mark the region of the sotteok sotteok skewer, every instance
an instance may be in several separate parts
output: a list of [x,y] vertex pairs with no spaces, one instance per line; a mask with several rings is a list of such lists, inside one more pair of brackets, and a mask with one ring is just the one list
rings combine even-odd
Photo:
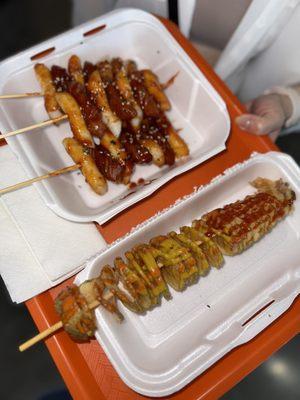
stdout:
[[[132,119],[132,125],[136,127],[142,121],[142,113],[141,109],[134,99],[131,86],[125,73],[125,70],[120,59],[114,59],[112,62],[112,67],[115,72],[117,87],[124,98],[135,108],[137,115],[136,117]],[[171,84],[172,84],[177,74],[173,77],[165,84],[160,85],[155,75],[149,70],[142,71],[150,93],[161,103],[161,109],[165,111],[170,109],[170,103],[166,96],[160,88],[166,88]],[[68,118],[68,115],[60,115],[51,118],[48,120],[25,127],[0,135],[1,139],[23,133],[59,122]],[[8,94],[0,95],[0,99],[14,99],[32,97],[44,96],[43,92],[28,92],[30,93]],[[80,70],[77,65],[76,72],[73,72],[73,77],[76,77],[75,82],[83,84],[83,73],[81,78]],[[74,59],[80,62],[77,56],[71,56],[69,64],[75,68],[74,63]],[[42,77],[38,80],[41,82],[45,73],[45,66],[42,67]],[[120,125],[121,121],[118,120],[117,124],[118,124],[117,132],[120,133]],[[56,78],[58,82],[63,78],[57,76]],[[54,72],[60,67],[54,66]],[[36,68],[36,72],[41,70],[41,68]],[[115,119],[114,114],[110,118]],[[42,86],[47,87],[46,83]],[[72,70],[69,65],[69,71]],[[66,89],[66,86],[60,89]],[[40,66],[43,64],[38,64],[36,65]],[[107,98],[105,101],[107,106]],[[110,109],[108,113],[112,113]]]
[[161,85],[153,72],[149,70],[139,71],[133,61],[125,62],[118,58],[102,61],[94,65],[86,61],[82,68],[80,59],[75,54],[69,58],[68,69],[53,65],[50,70],[43,64],[36,64],[34,68],[36,75],[41,86],[46,111],[49,115],[49,120],[0,135],[1,139],[47,126],[68,119],[74,138],[64,139],[64,145],[66,150],[75,163],[82,165],[82,154],[86,155],[85,168],[81,167],[81,171],[95,193],[102,195],[107,191],[107,179],[117,183],[129,184],[135,164],[145,164],[153,162],[156,166],[171,165],[178,159],[187,156],[189,152],[187,145],[179,136],[164,113],[170,109],[170,103],[165,94],[162,90],[174,81],[174,77],[170,79],[166,85]]
[[63,143],[68,153],[71,153],[74,160],[76,164],[71,166],[62,168],[48,173],[44,175],[27,180],[10,186],[6,188],[0,189],[0,195],[16,190],[22,187],[28,186],[33,183],[52,177],[60,175],[64,173],[80,169],[87,181],[94,191],[98,194],[104,194],[107,189],[106,182],[101,174],[98,170],[94,161],[91,155],[76,139],[72,138],[65,138]]
[[182,291],[190,285],[197,283],[198,279],[207,275],[211,267],[220,268],[224,262],[224,255],[233,256],[244,251],[260,239],[267,233],[281,220],[292,212],[295,199],[295,194],[288,184],[281,180],[273,181],[263,178],[257,178],[250,184],[257,189],[256,193],[247,196],[244,200],[240,200],[209,212],[197,220],[193,221],[191,226],[184,226],[179,229],[179,233],[173,232],[152,238],[148,244],[138,244],[125,253],[126,261],[119,257],[115,257],[113,269],[110,265],[103,266],[98,277],[88,280],[77,286],[73,285],[62,291],[55,300],[55,308],[62,320],[19,347],[21,352],[62,327],[74,340],[85,341],[94,336],[96,328],[94,309],[99,306],[111,313],[121,322],[123,317],[118,308],[117,299],[131,311],[139,314],[144,313],[159,305],[162,297],[170,301],[171,297],[168,285],[177,291]]
[[[19,99],[34,97],[42,97],[44,93],[40,92],[27,92],[29,93],[24,93],[6,94],[0,95],[0,100],[3,99]],[[174,81],[177,75],[178,75],[178,71],[176,74],[169,79],[166,83],[162,84],[161,85],[161,86],[164,90],[168,88]]]
[[[6,94],[0,95],[0,100],[3,99],[20,99],[34,97],[39,97],[43,96],[43,93],[39,92],[29,92],[27,93],[22,93],[10,94]],[[171,85],[178,74],[177,72],[175,75],[168,80],[165,84],[161,84],[162,88],[165,89],[169,87]]]

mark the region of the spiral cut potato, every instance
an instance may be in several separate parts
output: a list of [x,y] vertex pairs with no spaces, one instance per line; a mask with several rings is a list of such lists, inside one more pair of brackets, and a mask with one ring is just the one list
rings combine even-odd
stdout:
[[83,283],[79,287],[73,286],[60,293],[56,300],[56,309],[60,316],[66,330],[74,340],[86,340],[91,337],[95,328],[95,320],[94,315],[89,306],[96,301],[105,309],[116,317],[118,321],[122,321],[123,317],[117,306],[117,300],[121,301],[125,307],[136,313],[143,313],[159,304],[162,298],[169,300],[171,296],[168,285],[177,291],[182,291],[190,285],[197,283],[198,279],[207,275],[211,267],[220,268],[224,262],[223,254],[232,256],[241,252],[253,244],[273,228],[275,224],[292,211],[295,198],[295,194],[283,180],[272,181],[262,178],[257,178],[250,184],[257,189],[255,194],[247,196],[244,200],[235,202],[207,213],[201,219],[193,221],[192,226],[184,226],[180,228],[179,233],[173,231],[167,234],[154,237],[146,244],[140,244],[125,253],[124,257],[117,257],[114,261],[114,267],[106,265],[102,268],[99,276]]
[[[95,64],[85,61],[83,67],[80,59],[77,55],[73,55],[69,58],[67,69],[53,64],[51,70],[43,64],[35,64],[35,72],[41,86],[44,97],[46,110],[51,118],[63,112],[68,118],[74,138],[77,142],[77,146],[83,146],[83,151],[88,148],[89,157],[85,159],[85,167],[80,170],[95,193],[102,194],[106,193],[107,184],[106,180],[112,181],[118,184],[129,184],[136,164],[147,164],[152,163],[159,167],[166,165],[172,166],[176,160],[188,156],[189,150],[187,145],[174,128],[165,114],[172,106],[163,90],[174,81],[175,76],[165,85],[161,85],[156,75],[148,69],[138,70],[134,61],[130,60],[126,62],[119,58],[100,61]],[[77,163],[78,155],[74,150],[75,146],[66,147],[70,157]],[[99,186],[99,174],[103,177],[103,186]],[[98,181],[97,185],[90,183]]]
[[278,220],[282,218],[291,211],[292,206],[295,199],[295,193],[288,188],[287,184],[280,180],[273,182],[267,179],[258,178],[251,183],[258,190],[257,194],[246,197],[243,201],[239,201],[219,209],[214,210],[204,215],[201,220],[193,222],[193,226],[207,236],[212,238],[224,254],[229,255],[234,255],[243,251],[259,239],[266,233],[271,230]]

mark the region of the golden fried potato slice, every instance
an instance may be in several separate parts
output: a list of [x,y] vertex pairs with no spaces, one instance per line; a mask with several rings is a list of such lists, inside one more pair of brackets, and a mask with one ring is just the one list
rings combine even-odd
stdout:
[[144,311],[148,310],[151,306],[151,300],[146,286],[142,279],[125,263],[121,257],[117,257],[114,261],[114,265],[116,270],[117,271],[124,286],[128,291],[133,299],[134,299],[136,303],[140,305]]
[[91,187],[97,194],[102,195],[106,193],[107,189],[107,184],[105,179],[98,169],[92,157],[88,148],[84,148],[76,139],[72,138],[66,138],[62,141],[66,150],[73,160],[76,163],[81,165],[81,171]]
[[51,119],[55,118],[61,115],[60,108],[59,110],[59,105],[55,97],[56,92],[55,87],[52,81],[51,74],[50,70],[42,63],[39,63],[34,66],[35,73],[39,82],[41,87],[42,93],[44,97],[45,108],[48,114]]
[[78,286],[72,285],[59,293],[55,300],[55,308],[58,314],[59,314],[65,330],[71,337],[73,339],[77,341],[86,341],[93,337],[96,329],[94,311],[90,310],[87,302],[83,295],[80,292]]
[[108,288],[111,293],[122,302],[124,306],[125,306],[131,311],[137,313],[144,312],[141,306],[122,290],[118,287],[119,277],[115,270],[109,265],[105,265],[101,270],[100,276],[99,278],[106,288]]
[[181,247],[172,238],[165,236],[161,235],[151,239],[150,243],[154,250],[154,256],[158,263],[162,265],[161,268],[162,274],[167,283],[177,291],[181,291],[185,289],[188,285],[190,276],[189,272],[189,266],[184,263],[190,257],[187,252],[183,253]]
[[148,291],[150,302],[151,303],[149,307],[158,305],[159,299],[153,292],[153,288],[155,287],[155,283],[151,281],[150,277],[148,277],[148,271],[144,264],[139,262],[134,255],[132,251],[130,252],[126,252],[125,255],[128,262],[128,266],[131,270],[135,272],[137,276],[141,279]]
[[166,111],[170,110],[171,106],[170,102],[167,97],[162,88],[157,76],[150,70],[147,69],[142,71],[145,85],[148,91],[155,99],[159,104],[161,109],[164,111]]
[[184,233],[180,233],[180,234],[174,232],[170,232],[169,236],[170,236],[182,246],[188,249],[191,254],[195,260],[196,261],[199,275],[202,276],[206,275],[210,269],[209,264],[205,255],[201,248],[195,243],[186,235]]
[[89,91],[93,96],[98,106],[102,112],[102,117],[103,121],[116,136],[120,135],[122,125],[121,120],[114,114],[109,105],[105,90],[99,71],[96,70],[90,75],[87,86]]
[[[224,263],[224,259],[222,254],[220,250],[213,240],[212,240],[203,233],[200,226],[202,224],[198,221],[196,219],[193,223],[193,227],[184,226],[180,228],[180,232],[190,238],[196,245],[200,247],[208,262],[212,266],[216,268],[220,268]],[[195,227],[199,227],[198,231]]]
[[79,106],[73,96],[66,92],[61,92],[56,94],[56,99],[58,103],[62,109],[67,115],[69,119],[70,126],[75,138],[83,145],[94,149],[95,145],[92,136],[87,127]]
[[159,298],[160,298],[161,294],[165,299],[170,299],[171,297],[168,287],[162,277],[160,269],[152,252],[151,246],[144,244],[136,246],[132,249],[134,255],[141,265],[142,263],[148,272],[148,276],[154,284],[154,286],[152,289],[153,294]]
[[68,71],[71,77],[77,82],[83,85],[84,85],[85,81],[84,80],[83,70],[81,64],[80,58],[76,55],[72,55],[69,60],[68,65]]

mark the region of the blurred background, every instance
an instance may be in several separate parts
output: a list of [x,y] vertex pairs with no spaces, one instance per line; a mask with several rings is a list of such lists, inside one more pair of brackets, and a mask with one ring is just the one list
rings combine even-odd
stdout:
[[[44,344],[41,343],[23,354],[19,353],[17,349],[21,341],[34,335],[37,331],[25,305],[12,305],[2,280],[0,280],[0,314],[2,318],[0,349],[0,399],[20,400],[33,399],[67,399],[71,398]],[[42,0],[0,0],[0,59],[2,60],[9,56],[70,28],[79,23],[108,11],[114,1],[98,1]],[[279,399],[292,400],[300,398],[300,382],[299,378],[300,362],[299,352],[300,348],[300,339],[297,337],[289,343],[223,397],[228,400],[239,399],[248,400],[270,398],[274,400]],[[198,23],[193,22],[190,30],[190,37],[197,48],[212,65],[216,62],[243,14],[251,2],[250,0],[201,0],[196,2],[195,15],[198,15]],[[300,134],[292,134],[278,139],[277,144],[285,151],[293,155],[299,164],[300,158]],[[171,15],[176,21],[176,6],[169,1],[170,11],[163,2],[157,1],[158,12],[165,16]],[[233,5],[234,13],[223,13],[219,6],[228,1]],[[214,29],[222,21],[222,29]],[[139,2],[145,7],[147,0]],[[207,13],[202,15],[204,8]]]

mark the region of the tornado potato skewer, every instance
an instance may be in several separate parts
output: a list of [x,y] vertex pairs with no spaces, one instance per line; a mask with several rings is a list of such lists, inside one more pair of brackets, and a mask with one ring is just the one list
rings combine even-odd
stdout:
[[[130,310],[139,313],[143,313],[159,304],[162,296],[167,299],[171,298],[168,285],[177,291],[182,291],[208,273],[210,266],[219,268],[223,261],[223,257],[220,252],[233,256],[248,248],[268,232],[281,220],[293,211],[293,204],[296,198],[293,190],[282,180],[273,181],[263,178],[257,178],[251,183],[257,190],[255,194],[247,196],[244,200],[240,200],[204,214],[202,218],[193,222],[193,227],[184,226],[180,228],[180,233],[172,232],[152,238],[149,244],[138,244],[132,250],[125,253],[127,263],[120,257],[116,257],[114,269],[106,265],[102,269],[99,275],[91,285],[90,281],[82,283],[77,289],[67,289],[60,294],[57,299],[58,304],[57,309],[68,332],[74,338],[84,340],[90,337],[93,326],[90,314],[90,309],[96,307],[95,298],[108,311],[114,314],[119,321],[123,318],[117,307],[116,299],[120,300]],[[69,297],[69,302],[74,306],[61,306],[60,301]],[[126,294],[118,285],[118,278],[122,281]],[[84,300],[77,294],[77,290],[84,296]],[[107,303],[103,302],[102,298],[106,299]],[[45,332],[40,335],[45,338]],[[237,209],[240,213],[237,217]]]

